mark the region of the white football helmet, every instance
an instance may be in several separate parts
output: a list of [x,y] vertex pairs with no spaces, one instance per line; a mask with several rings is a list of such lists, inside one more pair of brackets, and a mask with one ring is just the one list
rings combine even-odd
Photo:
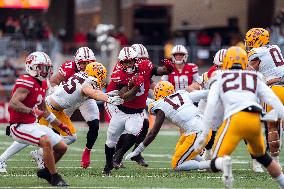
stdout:
[[218,66],[221,66],[223,64],[223,60],[225,55],[227,51],[226,49],[221,49],[215,54],[214,58],[213,63]]
[[75,55],[75,62],[78,70],[80,71],[82,70],[79,64],[81,62],[92,62],[96,61],[96,58],[93,52],[90,48],[86,47],[80,47],[77,51]]
[[[186,63],[188,56],[188,52],[186,48],[182,45],[177,45],[175,46],[174,46],[171,52],[173,63],[177,64],[181,64]],[[174,55],[177,54],[179,54],[177,53],[184,54],[184,56],[182,60],[178,61],[175,59]]]
[[138,55],[137,58],[141,59],[139,58],[149,59],[149,55],[147,50],[144,45],[140,44],[133,44],[131,47],[136,51]]
[[[129,47],[124,47],[120,52],[118,58],[119,63],[120,63],[124,71],[130,74],[134,72],[136,67],[136,62],[138,54],[137,53],[133,48]],[[132,61],[133,60],[135,61]]]
[[52,63],[49,57],[46,53],[42,52],[33,52],[26,58],[25,63],[25,68],[27,73],[33,77],[37,78],[38,80],[42,81],[50,77],[53,73],[53,68]]

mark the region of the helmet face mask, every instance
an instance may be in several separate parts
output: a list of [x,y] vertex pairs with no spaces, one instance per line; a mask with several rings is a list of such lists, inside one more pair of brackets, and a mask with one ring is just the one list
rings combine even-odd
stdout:
[[188,52],[186,48],[182,45],[177,45],[175,46],[174,46],[171,53],[173,62],[175,64],[182,64],[186,63],[188,56]]
[[25,66],[27,73],[33,77],[37,78],[38,80],[42,81],[46,79],[50,78],[53,73],[53,67],[51,61],[49,57],[46,53],[42,52],[33,52],[27,57],[25,62]]
[[159,81],[161,82],[157,83],[154,89],[154,93],[155,99],[156,101],[160,99],[170,95],[174,93],[175,91],[174,87],[170,82],[166,81]]
[[124,47],[120,52],[118,58],[118,60],[123,69],[126,73],[131,74],[135,72],[137,67],[136,62],[138,54],[137,53],[133,48],[129,47]]
[[96,58],[92,50],[87,47],[80,47],[77,51],[75,55],[75,60],[76,66],[79,71],[84,71],[84,69],[88,63],[96,61]]
[[226,70],[227,69],[240,69],[245,70],[247,67],[248,63],[248,59],[246,51],[241,48],[237,46],[231,46],[227,51],[224,58],[222,68]]
[[262,28],[251,28],[246,34],[245,38],[245,42],[246,50],[248,51],[253,48],[261,47],[269,43],[269,32],[266,30]]

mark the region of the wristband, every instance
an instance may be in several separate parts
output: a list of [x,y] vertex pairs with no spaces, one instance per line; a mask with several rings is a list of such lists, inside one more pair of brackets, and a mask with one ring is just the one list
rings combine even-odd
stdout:
[[51,123],[52,122],[56,119],[56,116],[52,113],[50,113],[45,119],[49,122]]

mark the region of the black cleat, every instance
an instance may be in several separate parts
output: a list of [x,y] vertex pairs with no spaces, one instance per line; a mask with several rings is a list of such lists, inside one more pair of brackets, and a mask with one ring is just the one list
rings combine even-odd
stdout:
[[46,180],[50,183],[51,183],[51,175],[47,168],[43,168],[45,169],[41,169],[37,171],[37,175],[38,177]]
[[61,186],[62,187],[69,186],[69,184],[64,181],[62,177],[58,174],[54,174],[56,175],[52,175],[51,178],[51,183],[49,183],[53,186]]
[[149,165],[144,159],[141,155],[142,154],[140,154],[136,156],[131,158],[132,161],[136,161],[138,164],[144,167],[148,167]]
[[111,171],[114,167],[109,165],[105,165],[105,166],[102,172],[103,175],[110,175]]

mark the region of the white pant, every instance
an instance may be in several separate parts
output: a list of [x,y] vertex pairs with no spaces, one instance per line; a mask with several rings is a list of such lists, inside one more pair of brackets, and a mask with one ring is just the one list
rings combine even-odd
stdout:
[[105,108],[106,108],[106,110],[110,115],[111,120],[107,131],[107,139],[106,143],[110,148],[115,147],[117,142],[119,138],[123,132],[129,134],[131,134],[137,136],[140,132],[142,130],[144,117],[144,113],[127,114],[121,111],[115,106],[111,104],[107,104]]
[[86,122],[91,121],[97,119],[99,120],[99,110],[97,105],[96,100],[92,99],[88,99],[82,103],[79,107],[77,106],[66,109],[64,111],[70,118],[74,112],[78,107],[82,115]]
[[17,141],[21,143],[37,146],[39,146],[39,142],[41,137],[45,135],[46,135],[49,137],[52,147],[57,144],[62,140],[62,137],[54,132],[51,128],[47,127],[48,126],[41,125],[35,122],[36,123],[26,124],[21,124],[18,126],[15,124],[11,125],[10,130],[11,128],[11,133],[13,140]]

